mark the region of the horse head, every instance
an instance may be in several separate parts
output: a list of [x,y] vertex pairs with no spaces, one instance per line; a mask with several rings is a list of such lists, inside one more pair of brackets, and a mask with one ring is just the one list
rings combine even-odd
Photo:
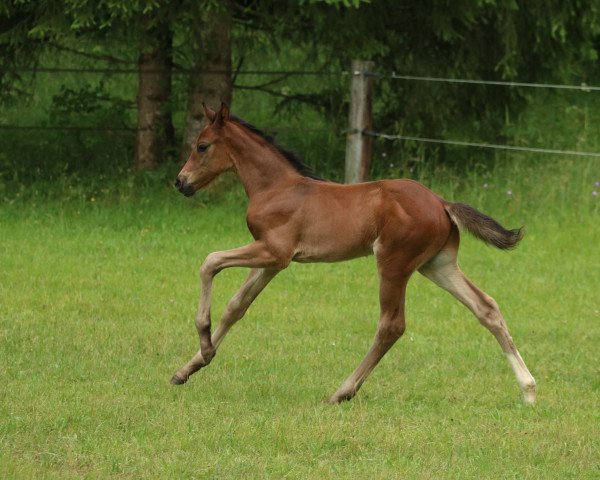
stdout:
[[218,113],[203,104],[204,112],[208,122],[199,134],[189,157],[177,177],[175,185],[184,196],[191,196],[198,190],[206,186],[220,174],[233,168],[233,163],[228,153],[226,138],[223,134],[223,130],[229,119],[229,107],[223,102]]

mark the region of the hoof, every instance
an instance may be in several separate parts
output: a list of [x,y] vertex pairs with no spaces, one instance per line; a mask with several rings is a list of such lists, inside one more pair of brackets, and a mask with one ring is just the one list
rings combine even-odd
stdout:
[[333,404],[339,404],[345,401],[347,401],[351,400],[354,396],[354,394],[348,394],[338,395],[336,394],[325,400],[323,400],[323,403],[335,405]]
[[186,383],[187,381],[187,379],[183,379],[177,376],[178,375],[173,375],[173,376],[170,381],[171,384],[176,385],[181,385]]
[[536,391],[535,384],[532,386],[530,386],[523,390],[523,400],[526,405],[535,405],[536,397]]

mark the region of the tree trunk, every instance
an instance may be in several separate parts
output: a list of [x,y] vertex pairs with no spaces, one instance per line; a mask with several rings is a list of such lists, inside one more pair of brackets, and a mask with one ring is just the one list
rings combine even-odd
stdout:
[[181,154],[182,161],[186,160],[205,121],[202,105],[202,101],[217,111],[222,102],[230,104],[232,96],[231,65],[231,13],[225,1],[222,10],[205,12],[202,17],[202,22],[195,39],[197,55],[197,62],[191,67],[195,70],[201,70],[205,73],[192,73],[190,77],[188,93],[189,97],[187,109],[185,130]]
[[171,113],[168,103],[171,92],[172,46],[172,34],[166,21],[150,26],[151,19],[146,18],[142,22],[142,31],[138,64],[139,71],[137,105],[138,109],[135,168],[139,170],[154,168],[165,160],[165,146],[174,144],[174,132]]

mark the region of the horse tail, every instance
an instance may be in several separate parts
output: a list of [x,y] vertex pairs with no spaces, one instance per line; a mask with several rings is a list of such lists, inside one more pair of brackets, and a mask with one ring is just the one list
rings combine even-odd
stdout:
[[517,246],[524,234],[523,228],[507,230],[492,218],[480,212],[471,206],[463,203],[446,203],[444,207],[452,222],[460,229],[464,229],[477,238],[491,245],[503,250],[511,249]]

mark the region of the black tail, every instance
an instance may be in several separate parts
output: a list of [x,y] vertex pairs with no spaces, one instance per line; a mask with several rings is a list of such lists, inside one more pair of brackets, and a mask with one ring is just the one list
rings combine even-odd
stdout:
[[518,243],[524,235],[523,229],[508,230],[503,227],[492,218],[480,212],[469,205],[461,203],[449,203],[444,206],[453,223],[455,223],[459,229],[464,229],[479,239],[500,249],[506,250],[516,247]]

